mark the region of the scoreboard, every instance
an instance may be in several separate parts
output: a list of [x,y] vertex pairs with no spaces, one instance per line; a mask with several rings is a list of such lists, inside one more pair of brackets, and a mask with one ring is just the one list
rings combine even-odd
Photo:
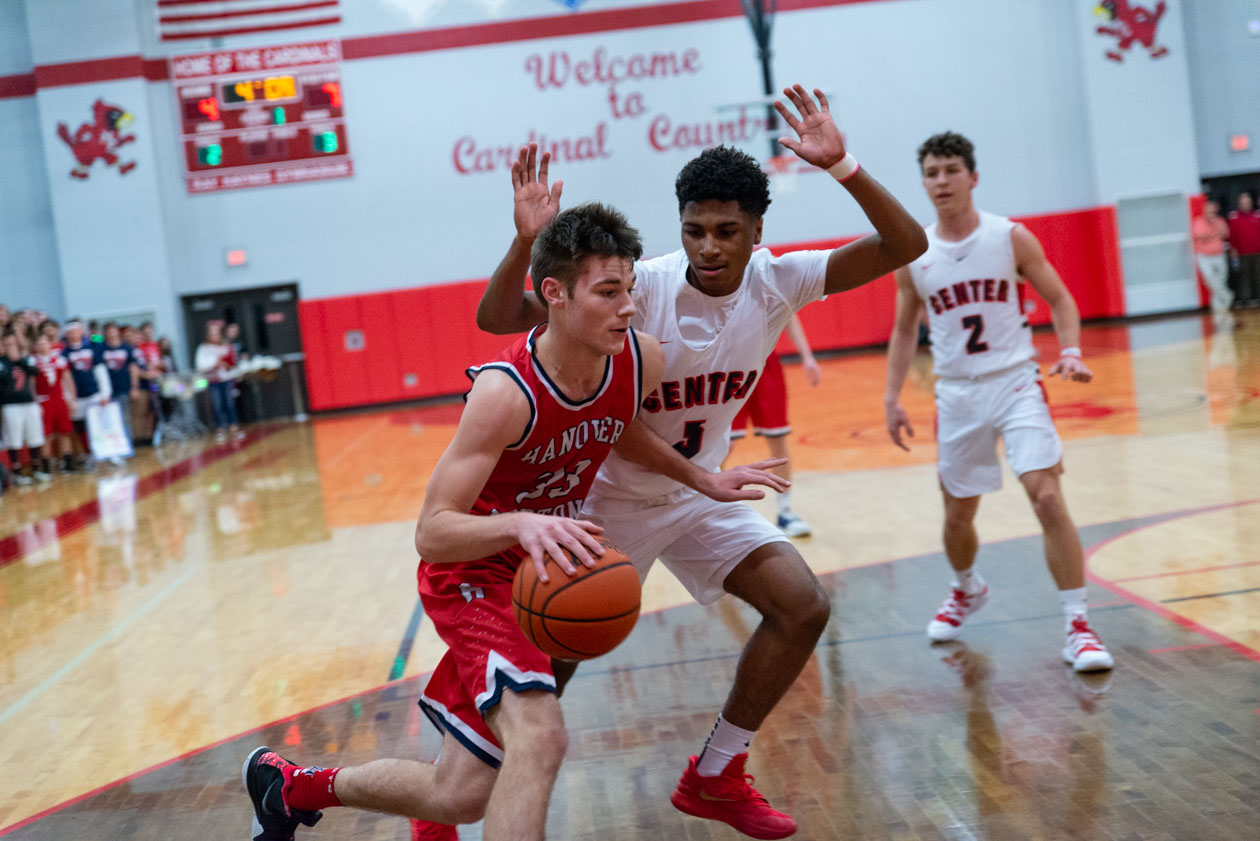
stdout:
[[177,99],[186,187],[190,194],[352,176],[353,170],[347,139],[340,67],[340,42],[334,40],[304,44],[214,52],[171,58],[169,71]]

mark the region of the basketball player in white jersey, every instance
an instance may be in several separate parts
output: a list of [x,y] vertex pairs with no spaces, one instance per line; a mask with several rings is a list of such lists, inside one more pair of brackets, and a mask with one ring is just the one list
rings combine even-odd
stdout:
[[949,131],[930,137],[917,151],[924,185],[937,213],[937,222],[927,228],[929,251],[897,273],[896,323],[890,340],[885,405],[887,427],[893,442],[904,450],[913,432],[899,398],[916,346],[920,314],[926,305],[935,371],[939,477],[945,504],[944,546],[955,575],[950,594],[926,630],[932,641],[954,640],[961,634],[963,621],[986,603],[989,589],[973,566],[979,543],[974,523],[981,495],[1002,487],[996,443],[1001,436],[1008,461],[1025,489],[1043,529],[1047,564],[1059,590],[1067,627],[1063,658],[1079,672],[1111,669],[1114,660],[1087,622],[1083,550],[1060,487],[1062,447],[1050,415],[1023,304],[1022,284],[1026,280],[1050,307],[1061,354],[1048,373],[1084,383],[1093,377],[1081,358],[1079,311],[1037,239],[1024,226],[975,208],[971,194],[978,181],[972,142]]
[[[582,512],[637,564],[642,578],[658,557],[703,605],[730,593],[756,607],[763,619],[743,651],[730,695],[704,748],[691,761],[671,799],[682,812],[725,822],[754,838],[782,838],[796,832],[796,821],[771,807],[746,779],[745,764],[753,734],[801,672],[829,618],[830,600],[785,534],[748,506],[723,504],[698,491],[713,481],[727,452],[732,421],[750,393],[791,314],[810,302],[863,285],[915,259],[927,245],[921,228],[898,202],[848,154],[823,94],[798,85],[784,91],[800,115],[776,101],[776,108],[800,139],[779,139],[800,158],[830,173],[860,205],[877,233],[832,251],[796,251],[776,257],[759,249],[763,215],[770,202],[767,177],[755,159],[727,146],[709,149],[686,165],[676,180],[683,248],[673,253],[635,264],[635,327],[659,338],[667,361],[661,384],[645,401],[640,416],[651,433],[625,435],[599,473]],[[523,293],[531,240],[557,210],[561,183],[547,187],[547,155],[535,175],[535,148],[523,149],[513,169],[517,235],[491,280],[478,313],[478,326],[495,333],[523,332],[547,317],[545,310]]]

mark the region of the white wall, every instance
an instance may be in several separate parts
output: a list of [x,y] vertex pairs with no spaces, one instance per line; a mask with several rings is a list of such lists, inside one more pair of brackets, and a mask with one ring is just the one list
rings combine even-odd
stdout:
[[[1260,4],[1252,0],[1200,0],[1185,3],[1183,16],[1190,59],[1189,65],[1200,168],[1203,177],[1260,172],[1260,35],[1252,35],[1247,28],[1250,21],[1260,21]],[[1252,148],[1243,152],[1231,152],[1227,138],[1238,133],[1250,134]]]
[[[556,163],[555,173],[566,180],[565,204],[596,197],[617,204],[643,231],[650,254],[677,248],[677,209],[672,193],[673,176],[700,147],[659,151],[651,143],[652,125],[703,126],[735,116],[716,107],[761,96],[760,71],[747,21],[731,19],[354,60],[342,65],[354,178],[191,196],[184,189],[173,91],[168,83],[129,82],[128,93],[146,112],[134,150],[155,181],[145,197],[159,223],[146,235],[156,254],[140,259],[143,295],[166,295],[174,312],[178,294],[296,280],[309,298],[487,277],[512,234],[507,170],[461,175],[451,160],[461,137],[484,147],[512,147],[536,133],[577,139],[602,133],[604,158]],[[1078,12],[1082,0],[887,0],[779,13],[774,38],[776,83],[798,81],[825,89],[856,156],[922,219],[931,213],[918,180],[914,149],[927,135],[948,128],[968,134],[977,144],[983,206],[1005,214],[1052,213],[1111,201],[1121,185],[1142,181],[1150,166],[1118,174],[1109,160],[1101,172],[1096,144],[1101,125],[1111,133],[1144,114],[1141,95],[1130,99],[1128,117],[1086,93],[1102,47]],[[26,18],[0,17],[0,45],[20,42],[11,29],[27,25],[35,64],[141,52],[147,58],[209,50],[210,43],[159,44],[152,33],[152,0],[26,0]],[[228,38],[227,47],[369,35],[567,13],[562,4],[527,0],[355,0],[341,3],[344,24],[285,35]],[[764,237],[770,244],[862,233],[870,227],[844,192],[822,175],[806,174],[790,185],[779,178]],[[607,83],[539,89],[529,71],[531,57],[563,53],[573,60],[589,59],[601,48],[606,56],[694,53],[690,71],[673,78],[621,82],[614,87],[623,105],[634,96],[643,113],[613,117]],[[19,199],[34,228],[48,216],[49,179],[68,166],[46,135],[57,112],[85,116],[101,85],[55,88],[41,120],[2,121],[0,133],[41,132],[26,142],[32,156],[45,147],[50,163],[0,164],[0,179]],[[90,179],[118,213],[95,217],[85,242],[132,237],[136,223],[128,213],[130,182],[102,169]],[[67,306],[99,295],[85,257],[26,261],[49,288],[64,283]],[[1194,144],[1183,116],[1177,133],[1131,138],[1139,157],[1152,142],[1157,160],[1180,156]],[[589,0],[578,15],[654,3]],[[223,254],[234,247],[248,250],[249,265],[229,269]],[[1184,79],[1185,54],[1154,68]],[[767,138],[751,135],[744,146],[759,157],[766,155]],[[29,100],[0,100],[0,120],[9,108],[31,108]],[[58,210],[58,224],[82,224],[75,214]],[[59,235],[63,250],[79,240],[77,231]],[[1192,164],[1173,166],[1179,184]],[[149,273],[166,272],[167,292]],[[0,245],[11,245],[16,237],[0,231]],[[0,10],[12,11],[15,0],[0,0]]]

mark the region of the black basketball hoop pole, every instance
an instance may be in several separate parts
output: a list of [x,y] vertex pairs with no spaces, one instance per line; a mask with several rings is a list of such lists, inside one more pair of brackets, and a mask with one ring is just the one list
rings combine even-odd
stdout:
[[[772,70],[772,51],[770,47],[772,32],[773,17],[777,8],[777,0],[742,0],[741,4],[749,21],[758,50],[758,57],[762,68],[763,93],[769,98],[775,95]],[[767,104],[767,112],[766,127],[769,140],[770,158],[776,157],[779,152],[776,136],[778,123],[777,113],[772,102]]]

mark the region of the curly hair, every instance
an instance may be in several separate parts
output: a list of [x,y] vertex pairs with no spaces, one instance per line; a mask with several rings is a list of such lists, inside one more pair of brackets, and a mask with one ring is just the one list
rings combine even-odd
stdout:
[[975,171],[974,144],[963,135],[950,131],[946,131],[929,137],[918,149],[918,162],[921,169],[924,159],[929,155],[940,157],[961,157],[970,173]]
[[623,214],[612,207],[595,202],[587,202],[560,212],[537,237],[531,249],[531,273],[537,298],[545,307],[547,303],[542,293],[542,280],[549,276],[560,281],[569,297],[573,295],[582,260],[588,256],[618,256],[637,261],[644,251],[638,230],[631,226]]
[[718,146],[706,150],[685,165],[676,179],[675,190],[681,214],[688,203],[709,200],[736,201],[741,209],[755,219],[762,218],[771,202],[768,177],[755,158],[737,149],[726,146]]

